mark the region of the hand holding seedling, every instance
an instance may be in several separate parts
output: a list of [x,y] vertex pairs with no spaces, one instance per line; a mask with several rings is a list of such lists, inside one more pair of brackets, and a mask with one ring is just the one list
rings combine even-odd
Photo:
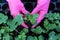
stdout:
[[[38,0],[37,3],[37,5],[31,13],[32,16],[34,13],[38,13],[39,15],[36,21],[38,25],[40,23],[44,17],[45,14],[47,14],[50,1],[51,0]],[[33,28],[37,25],[33,25],[32,28]]]
[[[36,18],[36,22],[37,24],[36,25],[32,25],[32,28],[36,27],[35,26],[41,22],[44,17],[45,14],[47,13],[50,1],[51,0],[38,0],[37,2],[37,6],[35,7],[31,13],[31,15],[35,14],[36,13],[40,14],[39,15],[37,19]],[[21,0],[7,0],[7,2],[8,2],[11,14],[13,17],[17,17],[15,16],[18,15],[22,12],[24,15],[23,16],[28,12],[25,8],[23,2],[22,4]],[[21,25],[26,28],[28,28],[28,26],[24,23],[21,24]]]
[[[21,11],[24,15],[28,12],[27,11],[24,6],[24,4],[20,1],[22,0],[7,0],[10,10],[12,16],[15,17],[21,13]],[[21,24],[21,25],[26,28],[28,28],[28,26],[24,23]]]

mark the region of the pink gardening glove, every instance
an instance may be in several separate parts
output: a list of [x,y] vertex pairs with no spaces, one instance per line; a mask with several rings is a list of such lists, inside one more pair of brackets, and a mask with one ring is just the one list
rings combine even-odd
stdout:
[[[21,0],[7,0],[10,10],[12,16],[15,17],[21,13],[21,12],[25,14],[27,13],[27,11],[24,7],[23,2],[22,4]],[[21,25],[26,28],[28,28],[28,26],[24,23],[21,24]]]
[[[37,3],[37,5],[34,9],[31,14],[32,16],[34,13],[38,13],[39,15],[36,22],[37,22],[38,25],[42,20],[43,19],[45,14],[47,14],[50,1],[51,0],[38,0]],[[33,28],[37,25],[32,25],[32,29]]]

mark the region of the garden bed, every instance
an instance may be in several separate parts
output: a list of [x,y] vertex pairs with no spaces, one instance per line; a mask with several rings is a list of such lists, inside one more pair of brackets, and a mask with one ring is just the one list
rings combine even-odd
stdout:
[[[27,28],[25,28],[20,25],[22,23],[22,20],[20,19],[19,20],[14,20],[14,18],[10,15],[10,11],[9,11],[8,4],[7,3],[0,3],[0,40],[60,40],[60,10],[59,9],[60,6],[55,6],[55,4],[57,5],[57,4],[59,4],[59,2],[54,4],[54,1],[51,2],[52,5],[51,4],[49,8],[50,10],[49,11],[52,11],[48,13],[47,15],[45,16],[45,18],[41,21],[41,23],[38,24],[35,28],[31,28],[32,22],[29,21],[25,23],[28,24],[29,28],[27,29]],[[11,21],[16,21],[18,25],[16,26],[16,24]],[[15,18],[15,19],[18,19],[19,17],[21,18],[22,16],[20,15],[20,16],[17,16],[17,18]],[[19,20],[21,20],[21,21],[19,21]],[[54,5],[54,6],[53,5]],[[55,9],[56,8],[56,9]],[[20,22],[20,23],[19,23]]]

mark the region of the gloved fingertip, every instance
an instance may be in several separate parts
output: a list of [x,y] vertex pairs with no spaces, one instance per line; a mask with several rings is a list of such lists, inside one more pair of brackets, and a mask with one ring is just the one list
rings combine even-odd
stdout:
[[29,26],[25,27],[25,28],[29,28],[27,27]]
[[35,28],[35,26],[32,26],[32,28]]
[[28,29],[28,27],[23,27],[26,28]]

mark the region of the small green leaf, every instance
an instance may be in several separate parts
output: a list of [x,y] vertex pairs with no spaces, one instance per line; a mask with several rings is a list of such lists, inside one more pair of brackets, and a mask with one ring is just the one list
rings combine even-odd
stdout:
[[11,20],[7,22],[7,24],[10,28],[10,31],[12,31],[16,29],[18,25],[19,26],[23,21],[21,13],[20,15],[17,15],[11,22]]
[[43,29],[39,26],[35,29],[31,29],[31,31],[37,34],[45,33],[45,30]]
[[29,36],[28,35],[27,40],[38,40],[36,36]]
[[38,14],[34,14],[30,20],[31,23],[35,25],[36,25],[36,20],[39,15]]
[[24,32],[22,30],[19,35],[17,35],[19,36],[14,39],[16,40],[26,40],[26,36]]
[[39,37],[38,35],[38,40],[44,40],[44,38],[41,34]]
[[47,40],[57,40],[57,36],[56,36],[54,31],[53,31],[49,33],[49,39]]
[[29,36],[28,35],[27,40],[33,40],[35,39],[31,36]]
[[28,29],[26,27],[25,29],[24,27],[23,32],[28,33]]
[[38,39],[35,35],[33,38],[34,40],[38,40]]
[[5,33],[6,33],[10,32],[10,28],[8,26],[6,27],[6,26],[2,28],[5,29]]
[[45,18],[48,18],[49,20],[53,20],[53,19],[52,15],[53,17],[52,13],[49,13],[45,15]]
[[10,31],[14,31],[15,30],[17,26],[11,22],[8,22],[7,25],[9,26],[10,30]]
[[3,33],[5,32],[5,29],[1,29],[0,32]]
[[57,26],[56,24],[50,23],[49,23],[48,19],[45,19],[44,23],[44,27],[48,30],[47,31],[55,29]]
[[30,18],[31,16],[28,12],[26,15],[27,20],[29,20],[29,16]]
[[15,40],[21,40],[17,37],[15,37]]
[[57,32],[60,32],[60,22],[56,28]]
[[10,35],[8,34],[4,34],[3,39],[8,40],[10,40]]
[[53,31],[49,33],[49,36],[51,36],[55,35],[55,32]]
[[46,18],[44,22],[44,27],[47,27],[49,24],[49,22]]
[[45,28],[48,30],[52,30],[56,28],[57,27],[56,24],[50,24]]
[[5,23],[6,23],[6,22],[8,18],[7,16],[6,16],[1,13],[0,14],[0,24]]
[[18,15],[13,19],[12,23],[16,25],[17,26],[24,22],[21,14],[19,15]]

